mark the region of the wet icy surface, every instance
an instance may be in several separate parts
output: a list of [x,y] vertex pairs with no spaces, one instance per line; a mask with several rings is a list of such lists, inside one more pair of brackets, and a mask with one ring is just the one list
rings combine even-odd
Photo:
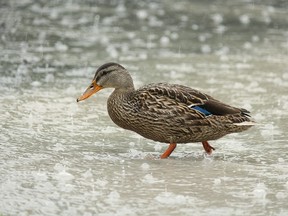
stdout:
[[[0,13],[0,132],[0,215],[241,215],[288,215],[288,140],[288,30],[287,3],[276,3],[272,1],[218,1],[214,4],[208,1],[197,1],[192,4],[187,1],[170,1],[161,2],[99,1],[95,3],[88,1],[68,1],[64,3],[57,1],[40,1],[27,0],[1,2]],[[212,156],[205,155],[201,143],[179,145],[171,157],[165,160],[157,159],[168,145],[147,140],[131,132],[122,130],[113,124],[106,111],[106,101],[111,91],[103,91],[82,103],[76,103],[76,99],[89,84],[97,67],[108,61],[115,61],[124,65],[131,73],[137,87],[150,82],[162,82],[179,83],[199,89],[221,100],[250,110],[258,125],[246,132],[227,136],[210,144],[217,148]]]

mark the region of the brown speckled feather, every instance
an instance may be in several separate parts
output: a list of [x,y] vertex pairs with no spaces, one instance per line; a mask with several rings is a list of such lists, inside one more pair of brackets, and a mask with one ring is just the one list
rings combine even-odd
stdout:
[[[156,141],[170,143],[174,142],[179,143],[197,142],[205,140],[210,140],[217,139],[229,133],[238,132],[247,129],[248,125],[238,126],[234,124],[249,121],[248,111],[241,109],[232,107],[214,99],[210,96],[188,87],[180,85],[163,83],[158,83],[145,86],[135,91],[132,91],[124,97],[120,97],[116,91],[111,95],[108,101],[108,111],[111,118],[115,123],[121,127],[134,131],[145,137]],[[209,111],[212,115],[207,116],[199,111],[192,108],[194,106],[200,106]]]

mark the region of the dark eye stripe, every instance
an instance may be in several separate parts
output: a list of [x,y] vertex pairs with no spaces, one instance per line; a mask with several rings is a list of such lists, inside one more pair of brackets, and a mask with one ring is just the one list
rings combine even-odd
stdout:
[[101,77],[105,76],[109,73],[115,70],[116,69],[109,69],[111,70],[107,70],[103,71],[100,75],[99,73],[99,76],[96,77],[96,82],[98,82],[101,78]]
[[104,71],[103,72],[101,76],[107,75],[109,73],[115,70],[113,69]]

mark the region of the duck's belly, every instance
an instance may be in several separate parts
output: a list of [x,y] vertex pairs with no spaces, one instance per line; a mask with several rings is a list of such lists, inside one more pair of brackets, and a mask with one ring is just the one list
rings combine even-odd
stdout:
[[154,126],[148,127],[136,125],[132,126],[126,127],[122,127],[129,130],[131,130],[148,139],[149,139],[160,142],[167,143],[188,143],[199,142],[218,139],[225,135],[229,133],[230,132],[224,131],[226,130],[220,131],[218,130],[216,131],[211,127],[206,126],[201,129],[197,128],[190,128],[188,129],[176,127],[171,129],[165,129],[161,127]]
[[129,130],[133,131],[146,138],[156,141],[166,143],[186,143],[199,142],[218,139],[227,134],[230,133],[229,130],[225,129],[222,130],[216,129],[210,126],[194,127],[185,128],[185,127],[178,125],[166,127],[156,124],[145,124],[145,121],[139,121],[135,120],[134,122],[131,118],[123,118],[123,116],[119,117],[118,115],[110,115],[113,122],[120,127]]

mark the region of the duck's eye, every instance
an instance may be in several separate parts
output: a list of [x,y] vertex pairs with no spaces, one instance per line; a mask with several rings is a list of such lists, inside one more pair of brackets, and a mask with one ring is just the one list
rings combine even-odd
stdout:
[[94,86],[92,83],[89,88],[91,89],[95,87]]

